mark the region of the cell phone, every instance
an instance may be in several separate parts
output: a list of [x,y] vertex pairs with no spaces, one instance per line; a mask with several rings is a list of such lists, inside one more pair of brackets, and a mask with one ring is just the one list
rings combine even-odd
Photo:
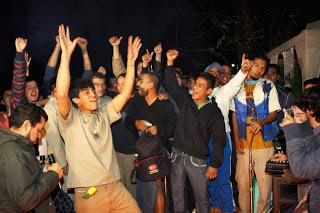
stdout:
[[288,114],[292,117],[294,117],[294,114],[292,108],[287,108],[286,110]]

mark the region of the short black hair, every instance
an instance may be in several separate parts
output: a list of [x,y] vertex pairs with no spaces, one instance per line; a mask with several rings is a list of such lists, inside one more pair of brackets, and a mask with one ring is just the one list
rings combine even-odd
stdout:
[[147,75],[150,80],[153,84],[154,88],[158,91],[160,85],[159,82],[159,78],[156,74],[149,72],[145,72],[147,73],[143,73],[143,75]]
[[214,88],[216,79],[209,73],[207,72],[203,72],[201,73],[197,76],[195,80],[199,79],[197,78],[202,78],[206,80],[207,81],[207,85],[208,87],[206,88],[210,88],[213,89]]
[[31,76],[27,76],[25,80],[26,83],[33,81],[35,81],[38,85],[38,83],[35,78]]
[[303,111],[306,112],[307,110],[312,112],[312,116],[315,116],[317,121],[320,122],[320,86],[315,86],[305,90],[301,95],[299,99],[294,105],[295,105]]
[[280,73],[280,67],[276,64],[269,64],[267,68],[267,70],[270,68],[274,68],[277,73],[278,76]]
[[313,78],[305,80],[303,84],[304,87],[309,84],[314,84],[312,85],[320,86],[320,78],[316,78],[318,77],[314,78]]
[[47,122],[48,118],[48,117],[46,113],[41,107],[36,105],[32,103],[28,103],[21,106],[20,106],[14,110],[12,112],[9,118],[9,127],[12,128],[10,127],[20,128],[26,120],[29,120],[31,124],[32,128],[33,127],[41,121],[41,117],[43,117]]
[[94,72],[91,77],[91,81],[93,78],[97,78],[101,79],[106,80],[105,75],[101,74],[103,73],[98,72]]
[[70,90],[69,95],[72,101],[73,98],[79,98],[80,91],[85,89],[92,88],[93,90],[95,89],[93,84],[91,80],[83,79],[77,79],[72,82]]

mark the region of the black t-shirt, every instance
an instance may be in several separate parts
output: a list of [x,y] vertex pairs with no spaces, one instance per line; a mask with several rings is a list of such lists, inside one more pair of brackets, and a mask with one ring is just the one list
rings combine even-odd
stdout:
[[165,147],[170,151],[170,147],[167,141],[168,138],[173,136],[176,127],[177,117],[173,104],[168,100],[161,100],[157,99],[150,105],[146,102],[144,98],[137,96],[133,109],[134,111],[133,121],[140,120],[145,120],[149,122],[154,126],[157,126],[157,134],[162,140]]
[[138,137],[138,132],[130,127],[130,126],[132,122],[130,119],[130,114],[132,114],[132,99],[128,101],[128,102],[121,113],[122,114],[121,119],[120,119],[112,124],[111,127],[114,149],[118,152],[126,154],[131,154],[135,153],[135,143]]

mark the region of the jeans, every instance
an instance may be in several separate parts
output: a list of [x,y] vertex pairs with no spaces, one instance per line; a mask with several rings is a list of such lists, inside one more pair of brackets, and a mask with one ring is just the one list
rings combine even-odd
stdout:
[[171,157],[171,175],[170,175],[172,187],[172,193],[174,209],[175,213],[181,212],[181,213],[186,211],[185,196],[184,197],[185,187],[185,182],[187,175],[194,193],[196,204],[197,213],[209,213],[209,205],[207,183],[207,179],[206,175],[207,167],[206,160],[197,158],[173,148],[173,151]]
[[157,191],[157,186],[156,181],[146,182],[141,181],[138,179],[137,178],[136,191],[136,199],[139,206],[142,212],[143,213],[150,213],[154,212],[155,208]]

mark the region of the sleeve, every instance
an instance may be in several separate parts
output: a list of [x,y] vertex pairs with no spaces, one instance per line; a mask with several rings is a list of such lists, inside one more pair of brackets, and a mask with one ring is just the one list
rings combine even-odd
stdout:
[[126,70],[121,56],[121,54],[119,59],[116,59],[112,58],[112,69],[113,73],[116,78],[121,74],[126,72]]
[[281,107],[279,102],[278,95],[276,88],[272,82],[272,87],[270,91],[269,98],[269,111],[270,113],[274,111],[278,111],[277,112],[281,110]]
[[241,86],[247,75],[248,74],[245,74],[240,70],[228,83],[220,88],[221,91],[222,89],[222,94],[227,98],[230,100],[236,95],[241,87]]
[[26,63],[24,59],[24,53],[16,52],[16,56],[14,60],[13,80],[12,81],[12,90],[13,94],[12,95],[12,99],[13,103],[12,104],[12,108],[14,109],[27,103],[28,103],[28,101],[25,95],[26,81],[26,70],[27,68]]
[[234,97],[230,102],[230,110],[234,112],[235,112],[235,108]]
[[173,136],[173,135],[175,131],[177,120],[177,114],[176,114],[174,109],[173,104],[168,101],[165,101],[165,103],[162,114],[163,114],[164,118],[164,123],[158,127],[158,135],[161,137],[169,138],[169,137]]
[[315,136],[312,131],[311,127],[307,128],[303,125],[294,123],[295,124],[289,124],[282,128],[285,134],[286,140],[286,148],[288,156],[290,168],[295,175],[300,178],[311,179],[320,178],[320,167],[319,169],[320,161],[320,144],[319,137]]
[[33,178],[35,175],[35,171],[30,169],[30,165],[25,165],[30,163],[28,160],[24,159],[22,155],[17,153],[16,150],[11,149],[7,149],[6,152],[2,152],[3,159],[11,159],[9,160],[1,160],[2,164],[1,173],[1,181],[4,185],[6,189],[6,195],[15,208],[16,212],[28,212],[36,207],[44,200],[49,197],[51,192],[55,189],[59,181],[59,177],[55,172],[51,171],[47,173],[42,173],[34,179]]
[[212,155],[213,157],[210,165],[215,168],[217,168],[221,166],[223,162],[224,154],[224,149],[226,145],[226,132],[225,128],[224,119],[220,109],[218,108],[216,104],[215,108],[216,108],[215,112],[212,118],[211,127],[211,137],[214,142],[213,145],[213,153]]
[[170,95],[173,99],[179,108],[180,110],[182,106],[186,104],[189,97],[189,94],[183,88],[178,85],[176,78],[175,72],[173,66],[167,66],[166,71],[165,69],[165,74],[166,88]]
[[75,114],[77,110],[75,107],[71,106],[69,114],[67,119],[64,119],[61,115],[58,110],[56,114],[58,119],[58,123],[59,131],[60,131],[62,135],[64,131],[65,132],[72,122],[74,118]]
[[45,71],[45,72],[42,85],[42,93],[45,98],[51,95],[51,91],[50,86],[51,80],[55,78],[57,73],[56,72],[56,68],[54,67],[46,66]]
[[112,103],[112,99],[111,99],[107,101],[105,106],[103,108],[104,111],[106,111],[110,124],[111,124],[116,121],[120,119],[121,118],[121,114],[120,112],[116,112]]

